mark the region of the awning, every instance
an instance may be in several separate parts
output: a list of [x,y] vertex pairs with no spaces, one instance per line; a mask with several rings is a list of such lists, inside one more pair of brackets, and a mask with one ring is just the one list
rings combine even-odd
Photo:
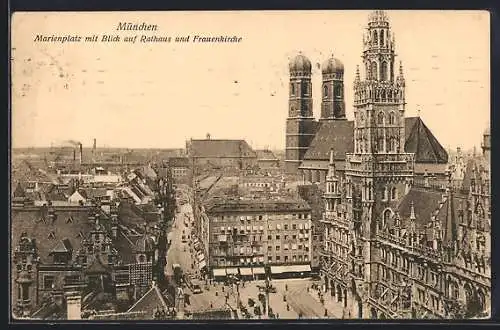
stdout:
[[246,267],[248,268],[239,268],[240,272],[241,275],[244,276],[251,276],[252,274],[252,268]]
[[[200,262],[198,266],[199,270],[204,269],[202,268],[206,267],[206,263],[205,260],[204,260]],[[215,273],[214,276],[216,276]]]
[[227,268],[226,270],[226,274],[231,275],[237,275],[238,273],[238,269],[236,268]]
[[253,270],[253,274],[257,275],[261,274],[265,274],[265,269],[262,267],[259,267],[251,269]]
[[311,272],[311,268],[310,265],[291,265],[289,266],[271,266],[271,273],[275,274],[288,273]]
[[213,273],[214,277],[220,276],[218,277],[226,276],[226,270],[224,269],[213,269]]

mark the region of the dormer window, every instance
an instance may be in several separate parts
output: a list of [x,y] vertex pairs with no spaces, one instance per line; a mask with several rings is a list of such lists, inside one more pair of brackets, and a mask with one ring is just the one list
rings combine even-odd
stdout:
[[70,215],[70,217],[68,217],[67,221],[66,219],[66,224],[73,223],[73,219]]
[[55,239],[56,237],[54,232],[53,231],[49,233],[48,238],[49,239]]

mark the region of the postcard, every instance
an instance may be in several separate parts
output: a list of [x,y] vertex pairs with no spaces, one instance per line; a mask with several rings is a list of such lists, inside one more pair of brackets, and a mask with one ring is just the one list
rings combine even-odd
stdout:
[[39,12],[15,12],[11,22],[11,135],[10,304],[12,320],[77,321],[134,320],[170,320],[383,319],[465,319],[490,318],[491,307],[490,56],[490,19],[488,11],[459,11],[326,10],[315,11]]

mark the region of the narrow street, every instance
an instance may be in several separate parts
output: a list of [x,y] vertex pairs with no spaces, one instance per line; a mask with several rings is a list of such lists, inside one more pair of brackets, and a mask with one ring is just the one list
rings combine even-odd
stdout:
[[[185,226],[185,222],[188,223],[188,219],[192,214],[192,210],[190,205],[188,203],[179,206],[179,212],[176,216],[175,220],[168,235],[168,239],[171,240],[171,244],[167,252],[167,265],[165,271],[166,275],[173,275],[172,265],[176,263],[180,265],[184,273],[190,273],[196,270],[191,268],[193,262],[190,250],[189,241],[187,238],[188,234],[190,236],[191,229]],[[185,235],[186,239],[185,243],[182,242],[182,236]]]

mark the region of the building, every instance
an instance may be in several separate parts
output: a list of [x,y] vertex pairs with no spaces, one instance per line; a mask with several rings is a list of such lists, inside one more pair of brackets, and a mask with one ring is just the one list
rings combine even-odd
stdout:
[[[354,153],[355,139],[365,138],[354,136],[354,121],[347,120],[344,97],[344,66],[341,61],[332,56],[322,64],[322,86],[321,117],[317,122],[313,116],[312,107],[311,62],[302,53],[291,60],[289,67],[290,77],[289,109],[286,127],[286,152],[285,169],[287,173],[299,175],[304,181],[325,183],[328,169],[330,148],[333,148],[337,171],[343,172],[347,153]],[[424,123],[420,117],[403,117],[400,126],[403,130],[401,144],[406,152],[415,154],[415,173],[423,175],[426,171],[430,174],[444,174],[448,160],[447,153]],[[368,96],[355,96],[365,100],[378,98],[378,102],[393,102],[397,96],[394,89],[381,91],[373,90],[373,86],[369,86]],[[387,60],[380,63],[388,67],[368,68],[371,75],[376,68],[378,77],[394,81],[394,67],[389,67],[392,62]],[[380,141],[388,152],[393,152],[390,138],[388,136]],[[378,118],[388,124],[397,117],[388,113],[383,117]],[[383,40],[388,46],[393,44],[391,40]]]
[[267,149],[262,149],[264,150],[256,150],[257,158],[257,163],[260,169],[265,170],[267,169],[272,170],[276,169],[280,167],[280,162],[278,158],[276,157],[272,151]]
[[128,228],[122,224],[115,208],[108,214],[96,205],[83,205],[77,204],[60,206],[54,205],[50,202],[43,206],[36,206],[31,203],[18,190],[12,208],[12,257],[11,261],[12,277],[12,311],[15,317],[26,316],[41,319],[80,319],[81,315],[76,310],[83,312],[95,310],[111,310],[115,312],[123,311],[148,290],[153,280],[160,282],[164,280],[163,271],[166,249],[166,241],[159,230],[146,231],[141,234]]
[[300,276],[310,272],[311,254],[311,209],[306,202],[296,198],[250,199],[241,197],[232,199],[226,198],[213,198],[205,204],[205,211],[209,221],[209,232],[207,236],[208,242],[203,242],[208,248],[209,267],[214,277],[224,277],[228,274],[237,274],[250,277],[262,277],[268,268],[272,276]]
[[228,140],[212,139],[207,135],[207,139],[201,140],[192,139],[188,141],[186,147],[187,153],[190,158],[193,165],[199,168],[214,168],[216,169],[231,168],[240,170],[255,167],[257,164],[257,154],[248,144],[245,140]]
[[[330,151],[328,175],[325,179],[324,249],[322,253],[322,274],[325,291],[344,307],[345,315],[356,318],[465,318],[488,316],[491,296],[491,255],[490,244],[491,230],[489,163],[483,158],[472,161],[465,174],[464,185],[469,191],[453,189],[450,172],[446,173],[448,181],[444,186],[437,177],[438,184],[433,184],[428,176],[419,176],[416,169],[419,148],[415,153],[407,150],[405,110],[405,81],[401,63],[396,76],[394,64],[395,58],[394,40],[386,14],[378,9],[370,15],[367,34],[364,39],[363,66],[365,74],[363,81],[358,70],[354,84],[355,103],[354,140],[354,152],[347,154],[342,176],[336,171],[335,150]],[[485,154],[489,154],[489,141],[485,139]]]
[[168,159],[168,165],[171,169],[174,182],[179,183],[191,183],[191,168],[190,159],[187,157],[172,157]]

